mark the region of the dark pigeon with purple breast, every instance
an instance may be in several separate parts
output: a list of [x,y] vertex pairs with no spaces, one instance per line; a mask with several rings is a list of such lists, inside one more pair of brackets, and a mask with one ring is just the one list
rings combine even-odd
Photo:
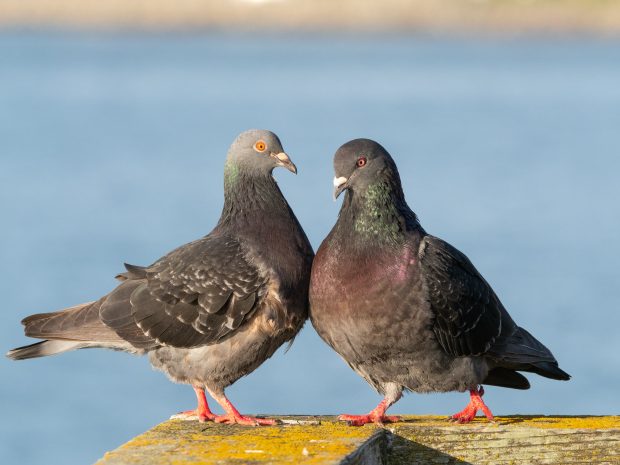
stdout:
[[335,154],[335,197],[346,190],[346,196],[336,224],[319,249],[313,265],[310,292],[310,318],[319,335],[361,376],[384,396],[384,400],[367,415],[344,415],[339,418],[353,425],[393,422],[399,418],[385,415],[386,410],[399,399],[405,391],[427,392],[469,391],[471,401],[464,410],[451,417],[454,422],[469,423],[480,409],[491,421],[494,417],[482,400],[484,384],[517,389],[529,389],[529,382],[519,371],[535,373],[555,380],[567,380],[571,377],[561,369],[551,352],[528,332],[514,322],[493,290],[465,255],[443,240],[427,234],[406,202],[397,168],[392,158],[382,146],[372,140],[358,139],[344,144]]
[[[8,357],[17,360],[46,356],[83,348],[107,348],[148,355],[153,366],[163,371],[175,382],[192,384],[198,399],[198,408],[184,415],[196,416],[202,421],[251,425],[272,425],[274,420],[247,417],[240,414],[225,396],[224,389],[256,369],[287,341],[292,341],[305,322],[308,310],[308,290],[313,251],[307,237],[272,176],[273,169],[280,166],[296,173],[296,167],[284,151],[278,137],[270,131],[250,130],[239,135],[230,147],[225,167],[225,198],[223,211],[217,226],[209,235],[178,248],[147,267],[126,265],[127,271],[118,276],[121,284],[99,300],[53,313],[31,315],[23,320],[26,335],[45,341],[10,351]],[[214,415],[209,408],[205,394],[205,388],[227,413],[221,416]]]

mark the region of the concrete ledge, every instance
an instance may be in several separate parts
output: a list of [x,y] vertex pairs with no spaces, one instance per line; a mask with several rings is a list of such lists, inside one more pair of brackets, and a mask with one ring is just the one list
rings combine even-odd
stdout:
[[393,430],[394,438],[387,463],[391,465],[402,464],[419,465],[442,464],[511,465],[530,465],[549,464],[558,465],[581,464],[620,464],[620,417],[509,417],[499,419],[497,424],[488,424],[481,420],[466,426],[447,426],[431,421],[422,421],[396,425]]
[[620,464],[620,417],[500,417],[494,425],[480,419],[469,425],[452,425],[437,417],[405,417],[403,422],[383,428],[372,426],[353,428],[337,422],[333,417],[288,417],[283,426],[255,428],[198,423],[194,421],[172,420],[165,422],[114,451],[106,454],[96,465],[169,464],[173,465],[288,464],[400,465],[461,464],[489,465],[588,464]]

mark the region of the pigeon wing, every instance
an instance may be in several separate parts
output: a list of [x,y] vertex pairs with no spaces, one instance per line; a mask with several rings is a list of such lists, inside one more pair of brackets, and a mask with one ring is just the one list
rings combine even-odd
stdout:
[[[260,304],[266,289],[267,280],[245,256],[241,245],[236,239],[225,236],[208,236],[177,249],[145,269],[144,278],[130,279],[124,282],[109,296],[107,304],[102,307],[102,320],[117,330],[117,334],[145,344],[145,339],[160,345],[188,348],[215,343],[233,332],[251,317]],[[139,338],[135,333],[136,325],[141,333]],[[121,302],[114,307],[114,302]]]
[[456,356],[480,355],[486,352],[500,334],[502,326],[502,305],[492,289],[465,255],[449,244],[433,236],[426,236],[421,243],[420,261],[428,292],[428,298],[435,318],[433,329],[439,343],[446,353]]

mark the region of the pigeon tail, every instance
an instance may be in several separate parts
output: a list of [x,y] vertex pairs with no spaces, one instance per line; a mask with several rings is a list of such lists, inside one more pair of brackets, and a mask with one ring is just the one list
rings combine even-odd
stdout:
[[564,371],[558,366],[557,362],[553,363],[547,362],[534,363],[529,369],[523,371],[532,372],[544,377],[556,380],[567,381],[571,379],[571,375],[570,375]]
[[27,317],[22,320],[26,336],[43,339],[44,341],[11,350],[6,355],[9,359],[20,360],[49,356],[84,348],[99,347],[136,352],[137,350],[117,335],[114,331],[103,324],[99,318],[100,300],[75,306],[57,312],[36,314]]
[[552,379],[568,381],[571,376],[559,368],[557,361],[549,349],[523,328],[517,327],[515,332],[509,337],[501,341],[491,348],[487,355],[495,361],[498,366],[512,370],[530,372]]
[[23,360],[48,356],[54,355],[70,351],[88,347],[88,343],[72,341],[56,340],[48,340],[11,350],[6,355],[9,359],[16,360]]
[[52,339],[88,342],[100,342],[105,343],[124,342],[114,331],[103,323],[99,316],[101,301],[97,301],[78,305],[57,312],[36,314],[27,317],[22,320],[25,336],[42,339]]
[[482,384],[503,387],[522,390],[526,390],[530,388],[530,384],[527,378],[519,373],[513,370],[501,367],[497,367],[490,370]]

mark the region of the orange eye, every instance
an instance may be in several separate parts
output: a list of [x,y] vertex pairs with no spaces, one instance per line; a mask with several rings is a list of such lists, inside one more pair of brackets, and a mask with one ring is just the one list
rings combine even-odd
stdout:
[[258,140],[254,145],[254,149],[258,152],[264,152],[267,148],[267,146],[265,142],[261,140]]
[[361,168],[362,167],[363,167],[367,164],[367,160],[366,157],[361,157],[359,158],[358,159],[356,165]]

